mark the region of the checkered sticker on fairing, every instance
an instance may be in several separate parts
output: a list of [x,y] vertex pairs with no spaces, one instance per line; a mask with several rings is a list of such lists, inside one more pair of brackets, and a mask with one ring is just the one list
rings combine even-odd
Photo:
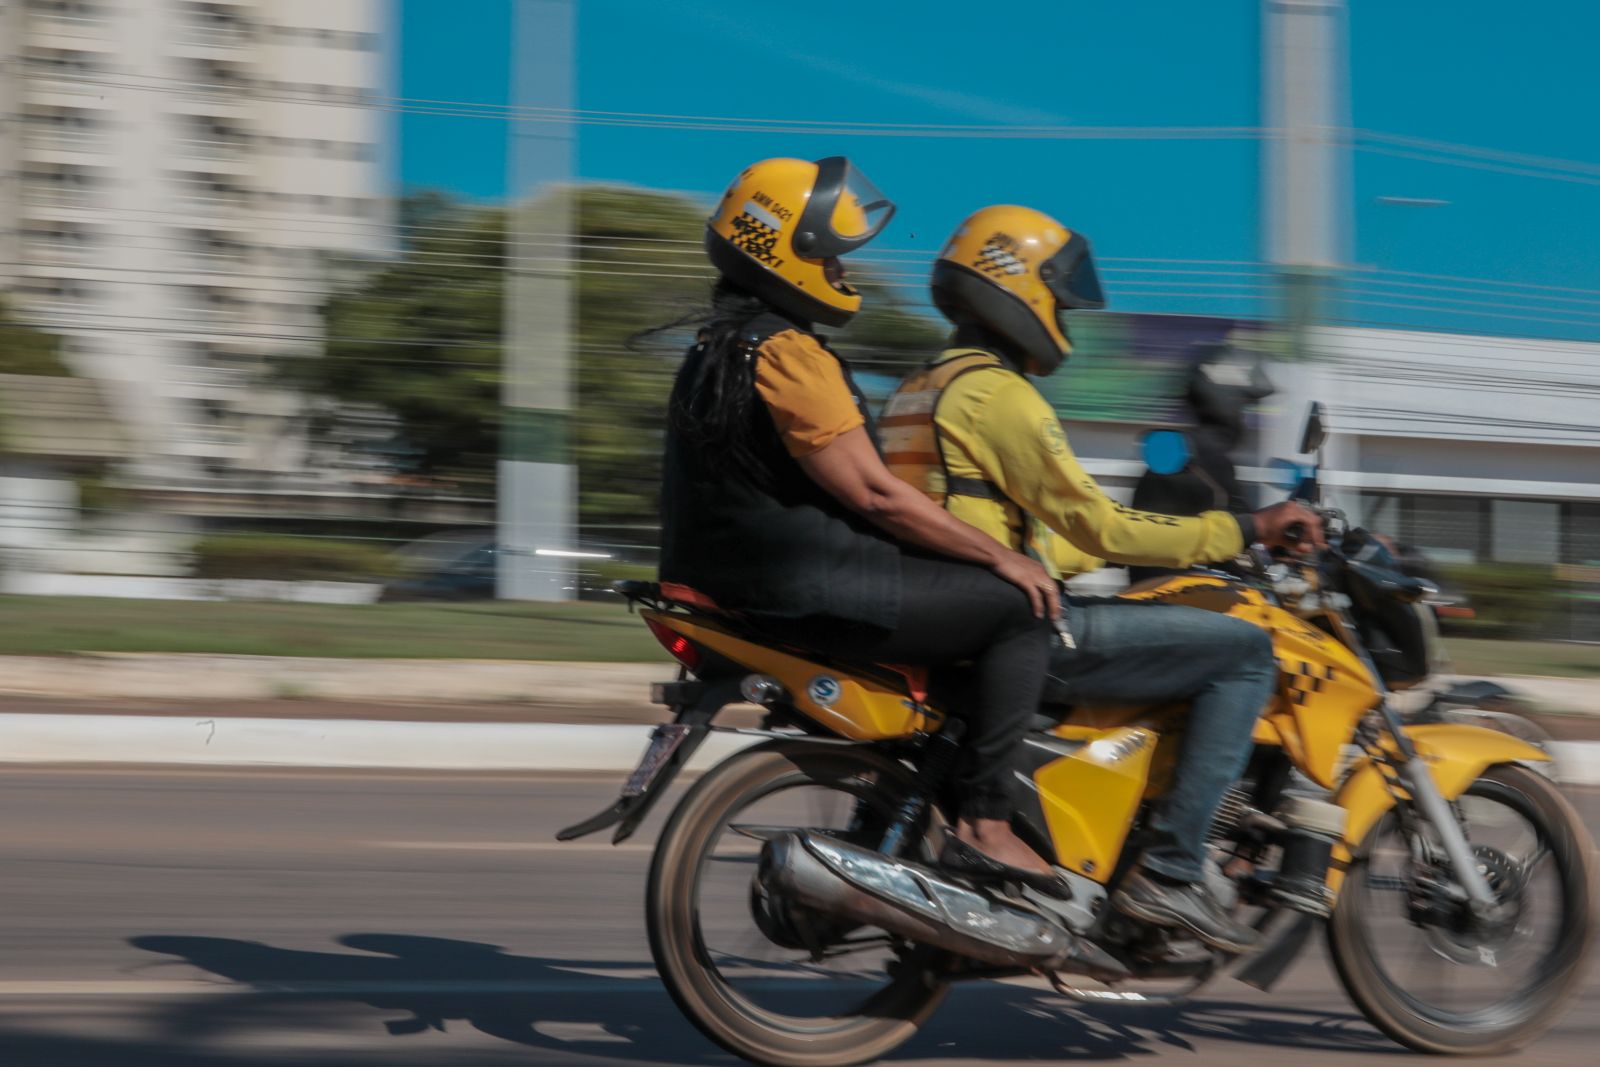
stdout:
[[1332,681],[1336,675],[1333,665],[1315,665],[1300,661],[1279,660],[1292,703],[1302,707],[1312,694],[1321,692],[1325,682]]

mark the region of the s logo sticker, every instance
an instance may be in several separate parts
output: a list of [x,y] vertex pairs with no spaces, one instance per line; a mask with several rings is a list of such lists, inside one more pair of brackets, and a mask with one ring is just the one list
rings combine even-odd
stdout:
[[1043,445],[1050,454],[1057,456],[1065,454],[1067,447],[1066,439],[1059,421],[1053,417],[1041,420],[1039,428],[1039,434]]
[[835,678],[825,675],[819,675],[811,680],[808,684],[807,691],[808,698],[814,703],[822,707],[831,707],[838,699],[842,691],[841,685]]

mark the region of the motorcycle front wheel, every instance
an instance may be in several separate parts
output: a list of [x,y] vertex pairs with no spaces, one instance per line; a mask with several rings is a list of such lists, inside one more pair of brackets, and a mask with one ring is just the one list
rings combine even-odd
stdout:
[[[707,1037],[734,1054],[769,1067],[844,1067],[877,1059],[910,1039],[944,999],[948,986],[918,965],[919,950],[876,929],[843,927],[768,898],[754,879],[763,841],[788,829],[827,831],[873,847],[915,782],[908,767],[869,748],[784,740],[759,746],[725,760],[699,781],[679,803],[657,845],[648,883],[647,926],[652,953],[661,978],[680,1009]],[[906,851],[911,857],[925,854],[920,837]]]
[[1581,981],[1597,922],[1592,845],[1578,813],[1547,778],[1515,764],[1488,769],[1455,804],[1484,873],[1507,912],[1495,929],[1481,928],[1417,907],[1419,863],[1413,845],[1392,810],[1373,828],[1349,872],[1328,929],[1331,954],[1344,988],[1370,1021],[1388,1036],[1415,1051],[1434,1054],[1497,1055],[1525,1046],[1555,1022]]

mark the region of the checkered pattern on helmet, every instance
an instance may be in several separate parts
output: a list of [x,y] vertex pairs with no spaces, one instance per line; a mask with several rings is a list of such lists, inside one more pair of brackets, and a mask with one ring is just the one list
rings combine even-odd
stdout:
[[1027,263],[1016,254],[1017,242],[1007,235],[997,233],[989,238],[980,250],[973,265],[978,270],[991,276],[1014,276],[1026,273]]

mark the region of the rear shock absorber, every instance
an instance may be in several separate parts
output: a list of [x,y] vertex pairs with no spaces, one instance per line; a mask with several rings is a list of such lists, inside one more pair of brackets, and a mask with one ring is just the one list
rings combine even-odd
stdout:
[[898,856],[906,845],[908,837],[919,824],[926,812],[930,798],[937,795],[949,779],[960,751],[962,725],[959,720],[949,720],[940,732],[925,737],[917,752],[918,788],[904,799],[886,831],[879,848],[885,855]]

